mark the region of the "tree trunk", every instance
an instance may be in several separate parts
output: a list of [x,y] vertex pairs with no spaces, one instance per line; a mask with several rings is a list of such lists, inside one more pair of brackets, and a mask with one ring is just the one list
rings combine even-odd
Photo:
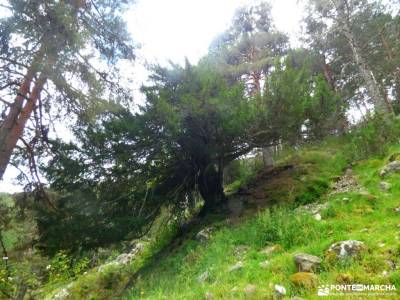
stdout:
[[[46,81],[43,71],[36,82],[32,91],[30,90],[33,80],[40,70],[44,65],[45,45],[43,44],[36,54],[18,90],[17,95],[4,121],[0,127],[0,181],[2,180],[13,151],[22,133],[27,121],[30,117],[34,109],[44,85]],[[55,62],[54,56],[50,61],[49,57],[46,62],[48,66],[46,67],[51,67]]]
[[324,54],[322,57],[322,62],[323,74],[325,79],[329,85],[332,90],[335,91],[335,87],[333,78],[332,74],[332,70],[330,66],[326,63],[326,58]]
[[263,148],[262,149],[262,155],[263,163],[264,167],[270,167],[274,165],[273,152],[273,147],[265,147]]
[[24,106],[22,106],[27,94],[29,93],[30,85],[33,78],[32,71],[28,69],[28,73],[19,90],[18,94],[10,111],[0,129],[0,179],[1,181],[11,157],[13,150],[22,134],[26,124],[37,104],[41,92],[46,81],[46,77],[42,73],[36,82]]
[[222,208],[221,206],[226,203],[226,197],[223,190],[223,173],[222,168],[218,168],[213,165],[208,165],[207,167],[200,171],[200,174],[198,184],[200,194],[204,201],[204,205],[200,213],[201,216],[204,216],[208,213],[216,209]]
[[386,54],[389,61],[395,68],[393,72],[394,83],[395,87],[394,86],[396,97],[397,104],[398,103],[400,103],[400,68],[396,63],[395,59],[395,55],[389,44],[389,43],[384,33],[384,28],[380,34],[380,35],[383,47],[384,47],[385,51]]
[[386,102],[379,86],[371,69],[366,62],[362,55],[362,51],[357,42],[352,31],[349,16],[349,12],[346,12],[347,6],[347,2],[344,0],[337,0],[334,2],[338,15],[339,21],[341,26],[341,30],[346,38],[352,51],[354,61],[356,63],[365,82],[368,93],[374,105],[377,112],[389,113],[391,110]]

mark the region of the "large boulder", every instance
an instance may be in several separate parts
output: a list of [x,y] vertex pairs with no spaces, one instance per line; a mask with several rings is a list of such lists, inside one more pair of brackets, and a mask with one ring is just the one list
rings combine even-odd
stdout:
[[297,268],[299,272],[315,272],[319,267],[321,263],[321,259],[319,257],[312,255],[303,253],[299,253],[294,256],[294,260]]
[[393,173],[400,172],[400,160],[397,160],[393,161],[388,164],[381,170],[380,175],[382,177],[391,173]]
[[347,241],[342,241],[332,244],[329,248],[327,252],[327,255],[329,258],[342,259],[357,257],[365,250],[366,250],[366,247],[364,243],[360,241],[354,240],[345,240]]

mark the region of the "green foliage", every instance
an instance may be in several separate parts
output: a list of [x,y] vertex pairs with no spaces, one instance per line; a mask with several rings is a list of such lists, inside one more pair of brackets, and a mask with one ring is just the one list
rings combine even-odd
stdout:
[[263,162],[261,156],[256,156],[251,158],[239,159],[233,161],[225,168],[224,175],[224,180],[225,190],[227,193],[231,193],[237,191],[237,189],[251,182],[259,171],[264,167]]
[[237,238],[234,243],[238,245],[243,244],[250,244],[260,248],[269,245],[279,244],[285,249],[290,249],[295,246],[305,245],[311,240],[319,239],[320,235],[319,231],[314,225],[314,221],[311,216],[303,215],[299,215],[291,209],[283,207],[263,212],[255,218],[242,226],[235,235]]
[[187,209],[193,208],[198,200],[196,193],[200,193],[206,204],[213,206],[223,201],[222,177],[224,168],[229,162],[250,151],[254,146],[250,138],[256,115],[256,106],[244,96],[243,86],[237,85],[231,86],[206,63],[195,67],[187,63],[186,67],[174,66],[169,69],[156,67],[152,79],[154,84],[143,88],[147,102],[140,113],[133,114],[126,110],[104,114],[97,124],[85,124],[75,131],[81,147],[53,142],[54,150],[57,154],[46,169],[52,187],[66,195],[57,201],[57,213],[43,212],[38,216],[42,240],[53,247],[89,247],[118,240],[130,233],[139,235],[145,231],[157,215],[161,206],[172,206],[176,215],[184,215]]
[[[336,94],[320,74],[316,75],[312,74],[310,67],[309,59],[311,59],[310,54],[300,50],[299,53],[294,52],[283,61],[276,60],[275,67],[268,78],[265,93],[263,97],[265,108],[267,114],[266,121],[272,129],[276,140],[281,140],[292,145],[295,145],[305,140],[320,140],[324,137],[335,132],[335,125],[334,120],[338,113],[338,99]],[[304,56],[302,62],[298,62],[300,53]]]
[[369,121],[361,124],[353,130],[346,136],[347,144],[345,148],[346,152],[350,159],[364,159],[374,155],[380,156],[381,157],[387,154],[391,144],[399,142],[400,134],[400,121],[395,117],[383,115],[377,115],[369,119]]
[[329,183],[325,180],[321,179],[316,179],[309,182],[304,183],[303,192],[299,194],[299,195],[295,197],[295,201],[296,205],[303,205],[315,202],[317,200],[327,191],[329,187]]
[[89,264],[90,260],[86,257],[79,258],[73,258],[73,256],[64,251],[60,251],[53,256],[49,264],[46,268],[49,273],[49,281],[51,282],[64,281],[71,278],[81,274],[88,269]]

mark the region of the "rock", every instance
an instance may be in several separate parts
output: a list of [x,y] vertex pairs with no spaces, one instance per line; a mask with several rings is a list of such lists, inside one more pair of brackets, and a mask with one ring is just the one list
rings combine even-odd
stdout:
[[129,253],[123,253],[118,256],[113,260],[100,266],[99,265],[98,272],[102,272],[105,269],[112,266],[123,265],[129,264],[134,258],[144,250],[144,244],[139,242],[135,244]]
[[196,234],[196,240],[200,241],[198,242],[203,242],[208,241],[211,237],[211,235],[214,230],[214,228],[212,227],[208,227],[203,229]]
[[240,257],[244,255],[250,248],[249,246],[244,245],[240,245],[235,248],[234,252],[237,257]]
[[277,245],[270,246],[261,250],[260,252],[261,254],[270,255],[274,253],[279,252],[283,250],[282,246],[281,246],[277,244]]
[[209,292],[206,292],[205,296],[205,300],[213,300],[214,298],[213,294]]
[[237,196],[232,196],[228,198],[227,206],[230,214],[231,216],[235,216],[236,217],[241,216],[244,210],[245,206],[245,202],[246,196],[240,195],[235,195]]
[[98,272],[102,272],[108,268],[109,267],[116,266],[120,264],[121,263],[119,263],[115,261],[110,261],[112,262],[109,262],[99,266],[98,268]]
[[353,282],[354,280],[353,276],[347,273],[341,273],[336,276],[336,280],[338,283],[342,283],[349,284]]
[[400,207],[396,207],[398,208],[394,208],[394,212],[399,213],[400,213]]
[[257,289],[256,285],[250,284],[246,285],[246,286],[243,291],[246,296],[251,296],[255,294]]
[[321,221],[322,220],[322,216],[318,213],[314,215],[314,219],[318,221]]
[[118,256],[115,260],[116,263],[119,264],[127,264],[131,262],[139,253],[143,251],[144,247],[144,244],[142,243],[139,243],[135,244],[131,251],[128,253],[124,253]]
[[289,280],[293,283],[292,284],[298,287],[310,289],[316,287],[317,283],[317,277],[315,274],[307,272],[299,272],[289,276]]
[[286,295],[286,291],[285,287],[281,286],[282,285],[275,284],[274,286],[274,290],[277,297],[278,298],[282,298]]
[[386,260],[387,265],[392,269],[390,270],[395,270],[397,269],[397,265],[396,265],[395,261],[391,260],[393,259],[390,259]]
[[270,262],[266,260],[267,261],[260,262],[259,265],[261,268],[265,269],[269,267],[270,263]]
[[242,269],[243,267],[243,263],[244,262],[240,261],[238,262],[234,265],[229,268],[228,271],[229,272],[231,272]]
[[391,173],[395,173],[400,171],[400,161],[398,160],[394,160],[396,161],[393,161],[388,164],[381,170],[380,175],[382,177],[387,175]]
[[329,203],[325,202],[327,203],[321,203],[319,204],[313,203],[301,206],[297,208],[296,209],[297,212],[304,212],[309,213],[313,215],[320,214],[321,212],[329,207]]
[[391,184],[387,182],[383,182],[383,181],[379,183],[379,188],[384,191],[389,191],[391,188]]
[[299,253],[294,256],[294,260],[297,268],[299,272],[314,272],[318,269],[320,265],[322,260],[319,257],[308,254],[303,253]]
[[328,250],[328,255],[339,259],[343,259],[351,257],[357,257],[360,253],[366,249],[365,245],[363,242],[355,240],[345,240],[347,241],[342,241],[332,244]]
[[368,201],[372,203],[376,201],[377,199],[377,197],[371,194],[367,194],[366,196]]
[[356,179],[354,178],[352,169],[348,168],[342,176],[333,184],[332,189],[333,190],[330,194],[346,193],[348,192],[357,191],[361,189]]
[[64,288],[62,289],[56,294],[52,297],[52,300],[60,300],[65,299],[70,296],[70,294],[67,289],[68,288]]
[[210,271],[206,271],[200,275],[197,280],[198,280],[199,283],[202,283],[208,280],[210,275],[209,272]]

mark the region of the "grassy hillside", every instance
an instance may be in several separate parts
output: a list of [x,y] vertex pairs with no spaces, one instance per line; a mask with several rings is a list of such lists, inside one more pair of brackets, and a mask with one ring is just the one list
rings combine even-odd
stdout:
[[[359,162],[352,167],[353,171],[340,179],[336,177],[347,167],[347,163],[339,152],[328,145],[317,150],[310,149],[286,159],[285,163],[292,162],[296,171],[289,176],[271,184],[259,182],[267,192],[272,184],[275,192],[274,196],[279,203],[286,203],[257,213],[236,225],[225,225],[230,221],[214,224],[217,229],[212,235],[211,239],[203,243],[188,238],[185,244],[168,254],[156,259],[141,272],[124,299],[271,299],[275,294],[274,285],[278,284],[285,287],[289,297],[298,296],[308,299],[318,299],[316,285],[343,283],[382,284],[396,284],[400,289],[400,273],[395,266],[399,263],[400,246],[398,231],[400,225],[399,213],[394,210],[399,205],[400,187],[399,174],[389,175],[385,180],[393,186],[386,192],[379,187],[382,179],[379,175],[380,169],[388,162],[387,158],[373,158]],[[317,273],[317,278],[311,286],[298,286],[289,279],[296,271],[293,256],[298,252],[312,254],[322,258],[321,267]],[[350,259],[343,261],[332,259],[327,254],[327,250],[331,244],[344,240],[358,240],[365,243],[367,250],[356,259]],[[314,216],[294,209],[289,200],[296,197],[328,204],[321,212],[322,220],[316,220]],[[311,199],[312,195],[317,196],[321,180],[330,183],[331,188],[317,199]],[[275,246],[276,251],[266,254],[261,251],[269,246]],[[298,181],[309,188],[296,189]],[[391,152],[396,153],[400,148],[393,148]],[[334,183],[341,180],[340,185]]]
[[[255,168],[256,172],[244,172],[225,188],[229,195],[230,213],[210,215],[205,219],[194,219],[184,228],[177,228],[173,222],[160,219],[147,237],[121,246],[108,249],[99,249],[89,255],[98,257],[96,265],[89,265],[86,257],[70,257],[62,252],[50,260],[45,283],[31,294],[37,299],[128,299],[277,299],[276,284],[286,290],[285,298],[300,297],[304,299],[319,299],[318,286],[338,284],[393,284],[400,288],[400,271],[396,269],[400,262],[400,246],[398,230],[400,226],[400,202],[400,172],[380,176],[380,171],[390,162],[400,159],[400,146],[394,145],[392,140],[385,144],[381,142],[378,153],[374,149],[380,134],[363,137],[362,130],[357,138],[328,140],[322,143],[283,153],[273,168]],[[346,240],[356,240],[363,243],[361,251],[354,257],[341,259],[328,250],[332,244]],[[319,257],[321,262],[314,275],[298,273],[294,258],[297,253],[305,253]],[[242,163],[255,165],[252,157]],[[202,239],[197,235],[203,231]],[[387,297],[397,298],[397,294]]]

